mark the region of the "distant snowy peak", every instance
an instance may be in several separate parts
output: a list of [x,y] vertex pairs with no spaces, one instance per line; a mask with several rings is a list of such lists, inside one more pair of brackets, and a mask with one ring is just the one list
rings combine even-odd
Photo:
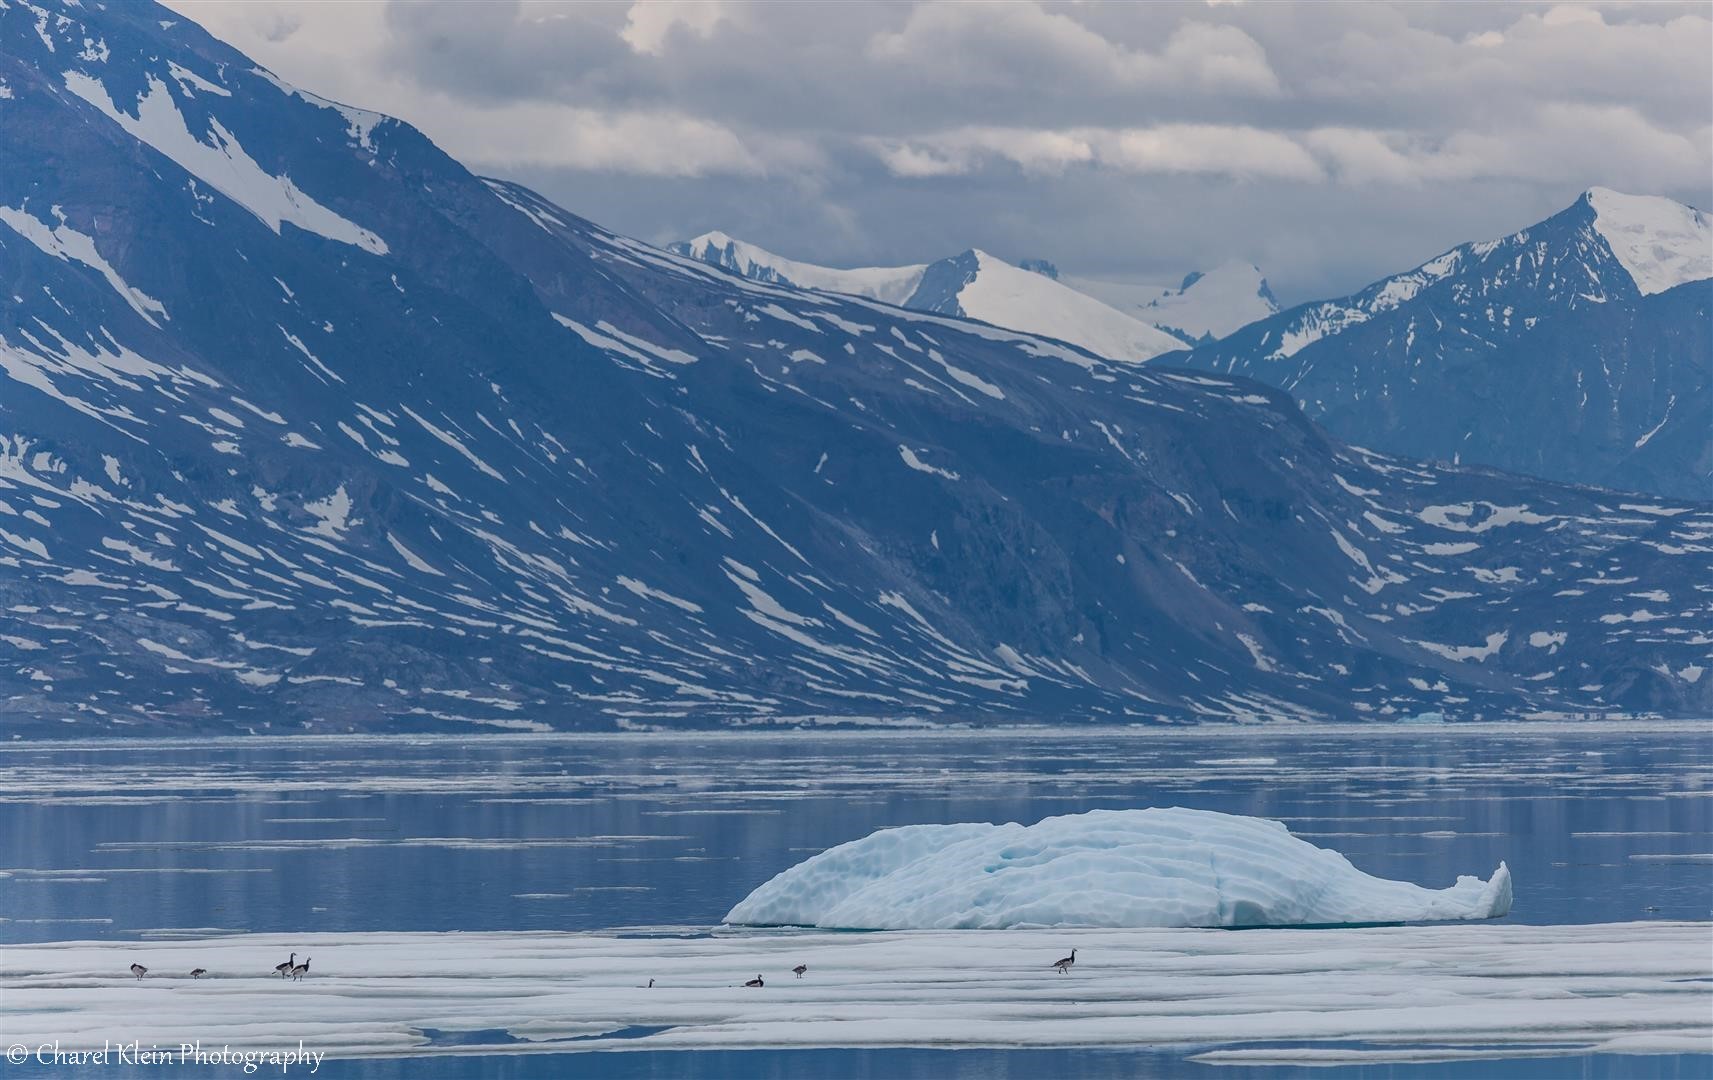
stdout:
[[[986,322],[1063,340],[1115,361],[1140,361],[1184,347],[1179,339],[1037,271],[1014,266],[983,251],[973,249],[958,256],[929,265],[917,294],[905,306],[962,315]],[[956,288],[948,295],[946,290],[956,282]]]
[[925,265],[836,269],[789,259],[716,230],[705,233],[689,241],[670,244],[669,250],[731,271],[751,280],[868,297],[888,304],[903,305],[916,290],[926,269]]
[[1233,261],[1205,273],[1191,273],[1177,290],[1169,290],[1143,308],[1142,316],[1157,325],[1183,331],[1197,338],[1207,336],[1221,338],[1248,324],[1279,311],[1279,305],[1260,269],[1252,264]]
[[1595,215],[1594,229],[1602,236],[1644,296],[1662,292],[1686,283],[1713,277],[1713,226],[1707,213],[1664,197],[1630,195],[1595,186],[1583,195]]
[[1276,313],[1280,307],[1260,269],[1244,261],[1232,261],[1206,272],[1192,272],[1176,288],[1085,278],[1066,278],[1066,284],[1121,311],[1156,326],[1189,343],[1222,338],[1251,323]]
[[1029,260],[1029,267],[1015,266],[976,248],[926,265],[836,269],[788,259],[715,230],[688,241],[671,244],[669,250],[759,281],[862,296],[920,311],[971,318],[1009,329],[1056,338],[1112,360],[1136,362],[1184,347],[1183,340],[1056,280],[1056,269],[1043,260]]

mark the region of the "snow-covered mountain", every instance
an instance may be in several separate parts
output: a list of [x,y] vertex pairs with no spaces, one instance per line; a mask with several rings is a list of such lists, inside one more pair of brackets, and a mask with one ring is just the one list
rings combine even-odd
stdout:
[[713,230],[690,241],[668,245],[671,251],[726,269],[752,280],[867,297],[891,304],[906,305],[921,283],[927,265],[838,269],[791,260]]
[[1246,262],[1232,261],[1210,271],[1189,273],[1176,288],[1076,277],[1062,279],[1066,284],[1120,311],[1167,330],[1191,344],[1208,339],[1220,339],[1249,324],[1279,311],[1279,305],[1260,269]]
[[142,3],[48,7],[0,7],[0,357],[0,709],[8,734],[210,731],[468,730],[803,722],[853,714],[892,722],[1115,721],[1652,711],[1704,716],[1713,703],[1707,660],[1713,508],[1405,461],[1333,442],[1281,394],[1242,379],[1111,363],[1060,341],[854,297],[752,281],[604,230],[516,185],[475,177],[408,125],[292,88],[166,9]]
[[904,305],[916,310],[961,316],[1069,342],[1105,358],[1123,362],[1144,360],[1182,348],[1182,343],[1171,335],[1074,290],[1041,273],[1016,267],[983,251],[973,249],[928,265],[915,292]]
[[1482,464],[1562,480],[1703,499],[1713,496],[1713,236],[1707,214],[1671,200],[1593,188],[1562,213],[1500,240],[1462,245],[1406,273],[1384,279],[1347,298],[1299,305],[1195,351],[1184,363],[1207,370],[1245,375],[1282,387],[1335,433],[1365,446],[1424,458]]
[[1183,348],[1185,341],[1058,282],[1054,276],[1015,266],[975,248],[926,265],[836,269],[790,260],[715,231],[690,241],[670,244],[671,251],[718,266],[753,280],[867,297],[917,310],[964,317],[1065,341],[1116,361],[1139,361]]

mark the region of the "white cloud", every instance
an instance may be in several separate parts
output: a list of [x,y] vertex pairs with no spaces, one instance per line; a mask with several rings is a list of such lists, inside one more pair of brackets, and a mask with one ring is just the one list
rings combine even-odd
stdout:
[[1281,89],[1278,78],[1269,64],[1263,47],[1239,27],[1188,22],[1178,28],[1167,42],[1160,67],[1166,79],[1191,79],[1205,89],[1254,94],[1258,96],[1276,96]]
[[975,166],[972,155],[962,150],[948,153],[948,148],[916,145],[885,139],[866,139],[865,144],[894,176],[914,179],[962,175],[968,172]]
[[1178,124],[1146,129],[1133,129],[1119,132],[1114,147],[1102,156],[1111,163],[1135,172],[1202,173],[1287,180],[1319,180],[1323,174],[1316,160],[1288,135],[1245,126],[1198,125]]
[[1090,80],[1110,86],[1136,87],[1190,84],[1206,90],[1248,95],[1276,93],[1280,87],[1262,46],[1238,27],[1189,21],[1175,28],[1160,54],[1126,47],[1102,36],[1066,14],[1046,11],[1035,3],[936,0],[913,7],[902,29],[876,34],[869,43],[868,55],[895,68],[929,64],[938,78],[970,85],[1068,76],[1079,84]]
[[665,52],[667,40],[674,30],[681,27],[687,32],[704,39],[709,37],[717,25],[731,16],[727,6],[717,0],[637,0],[629,9],[621,36],[636,52],[657,56]]
[[1561,26],[1582,23],[1587,23],[1606,26],[1602,13],[1595,7],[1584,4],[1555,5],[1540,16],[1541,22],[1548,26]]
[[1104,129],[1079,128],[1060,131],[992,127],[972,127],[919,136],[906,140],[869,140],[866,144],[895,175],[913,177],[961,175],[972,172],[996,161],[1007,162],[1033,174],[1057,174],[1072,166],[1085,165],[1137,174],[1172,173],[1220,175],[1241,178],[1262,177],[1286,180],[1314,180],[1322,175],[1318,162],[1291,137],[1250,127],[1178,124],[1150,128]]
[[1713,173],[1710,127],[1687,133],[1665,131],[1652,124],[1635,109],[1618,106],[1550,104],[1536,110],[1524,120],[1482,130],[1459,131],[1435,140],[1408,133],[1325,127],[1306,133],[1304,143],[1328,165],[1330,174],[1342,182],[1404,184],[1501,179],[1590,186],[1597,183],[1643,191],[1694,185]]
[[[813,259],[913,263],[972,246],[1145,280],[1177,278],[1205,258],[1260,261],[1283,292],[1331,291],[1356,286],[1473,236],[1499,235],[1559,209],[1592,184],[1713,204],[1713,49],[1708,4],[1163,4],[963,3],[794,5],[741,0],[711,2],[303,3],[299,0],[166,0],[292,83],[404,119],[475,168],[518,175],[575,210],[637,235],[669,239],[720,226]],[[1239,197],[1214,181],[1251,181]]]
[[456,156],[472,165],[488,167],[553,167],[654,176],[689,178],[718,174],[761,176],[779,168],[798,169],[813,167],[819,159],[813,148],[789,139],[745,137],[717,123],[676,112],[595,110],[540,103],[523,103],[488,109],[449,102],[437,110],[436,137]]
[[732,131],[708,121],[667,113],[618,114],[556,106],[511,106],[465,126],[459,142],[463,156],[482,163],[498,164],[561,165],[583,169],[626,171],[652,175],[699,176],[713,171],[755,175],[765,171],[756,155]]
[[1376,131],[1351,128],[1322,128],[1307,133],[1303,140],[1320,158],[1328,163],[1335,175],[1346,182],[1361,183],[1381,182],[1404,184],[1420,183],[1424,178],[1424,155],[1412,153],[1395,145],[1399,138]]

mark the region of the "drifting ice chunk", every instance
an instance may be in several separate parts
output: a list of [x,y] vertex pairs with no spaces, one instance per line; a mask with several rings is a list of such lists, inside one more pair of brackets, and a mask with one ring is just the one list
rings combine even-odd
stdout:
[[755,925],[799,925],[853,929],[994,929],[1040,927],[1242,927],[1485,919],[1506,915],[1512,898],[1509,869],[1502,863],[1489,881],[1466,875],[1444,891],[1373,877],[1355,869],[1343,855],[1296,838],[1278,821],[1183,808],[1154,808],[1050,817],[1032,826],[986,824],[920,825],[881,830],[808,859],[760,886],[726,915],[725,923]]

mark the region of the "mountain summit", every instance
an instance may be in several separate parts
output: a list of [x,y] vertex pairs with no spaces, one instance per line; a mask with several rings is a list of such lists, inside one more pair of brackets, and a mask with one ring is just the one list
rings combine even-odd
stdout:
[[1501,240],[1461,245],[1406,273],[1383,279],[1348,297],[1299,305],[1195,351],[1183,362],[1201,369],[1253,377],[1286,390],[1315,418],[1341,436],[1367,446],[1417,457],[1480,464],[1561,480],[1704,499],[1713,494],[1713,237],[1707,213],[1670,200],[1593,188],[1562,212]]

